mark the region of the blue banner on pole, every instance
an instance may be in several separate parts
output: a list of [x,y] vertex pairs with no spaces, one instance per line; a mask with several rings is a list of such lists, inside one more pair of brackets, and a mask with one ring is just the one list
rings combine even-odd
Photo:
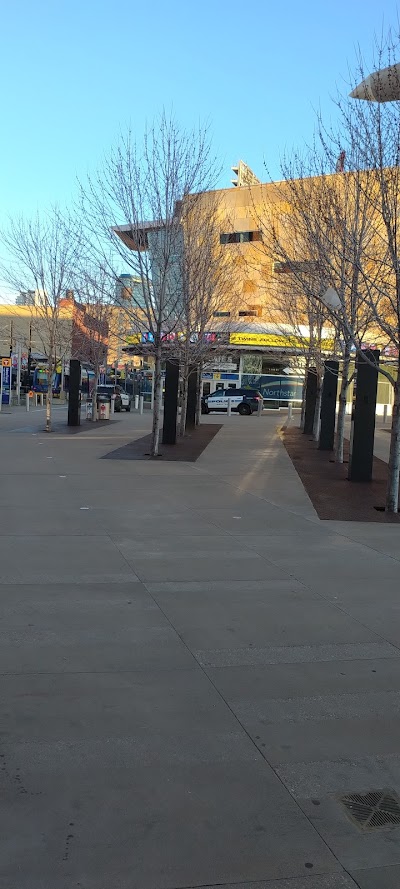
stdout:
[[2,404],[8,405],[11,404],[11,392],[12,374],[11,359],[2,359]]

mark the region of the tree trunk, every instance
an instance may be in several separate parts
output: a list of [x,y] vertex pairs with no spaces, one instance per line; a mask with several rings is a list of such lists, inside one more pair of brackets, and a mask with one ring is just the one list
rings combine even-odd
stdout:
[[197,427],[200,423],[201,417],[201,390],[202,376],[203,364],[201,361],[198,368],[198,382],[197,397],[196,414],[196,418],[195,422]]
[[160,346],[158,346],[155,358],[154,375],[154,398],[153,417],[151,441],[150,452],[150,457],[157,457],[159,452],[160,424],[160,415],[162,396],[161,356],[161,351]]
[[317,387],[315,407],[313,427],[313,437],[315,441],[318,441],[319,437],[321,419],[320,417],[321,409],[322,389],[322,385],[320,376],[318,374],[317,379]]
[[334,457],[336,463],[343,463],[344,455],[345,418],[346,414],[347,395],[349,384],[350,356],[350,344],[346,344],[343,363],[341,388],[339,398],[339,406],[337,422],[337,430]]
[[390,449],[388,472],[388,479],[386,497],[386,511],[393,513],[398,513],[399,483],[400,461],[400,366],[398,366],[398,377],[394,386],[394,399],[391,430]]
[[[96,422],[98,418],[97,415],[97,393],[99,382],[99,369],[95,368],[94,384],[91,395],[92,401],[92,414],[91,418],[92,422]],[[90,394],[88,391],[88,396]]]
[[50,433],[52,430],[52,395],[53,361],[52,354],[52,350],[50,347],[49,352],[47,372],[47,383],[46,406],[46,420],[45,431]]

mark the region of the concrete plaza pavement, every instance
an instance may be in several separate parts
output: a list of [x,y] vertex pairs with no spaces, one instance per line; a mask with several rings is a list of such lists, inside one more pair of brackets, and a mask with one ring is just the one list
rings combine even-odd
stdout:
[[224,425],[196,463],[101,460],[102,456],[150,430],[150,415],[119,415],[111,425],[86,428],[77,435],[42,433],[43,414],[14,411],[0,416],[1,489],[0,562],[0,706],[0,888],[5,889],[180,889],[216,886],[230,889],[394,889],[400,885],[400,827],[366,832],[351,823],[337,799],[340,794],[388,788],[400,794],[400,529],[396,525],[320,522],[279,439],[277,416],[205,418]]

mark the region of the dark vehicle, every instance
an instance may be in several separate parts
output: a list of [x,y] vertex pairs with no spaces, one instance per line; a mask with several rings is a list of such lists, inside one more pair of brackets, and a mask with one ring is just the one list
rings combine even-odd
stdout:
[[122,403],[121,392],[120,387],[112,384],[102,384],[97,387],[97,393],[100,394],[115,395],[115,401],[114,408],[115,412],[120,412],[122,409]]
[[208,414],[212,411],[228,411],[228,399],[230,399],[231,406],[231,410],[237,412],[242,415],[249,415],[262,409],[263,397],[261,393],[255,389],[236,389],[216,390],[213,394],[202,398],[201,410],[203,414]]

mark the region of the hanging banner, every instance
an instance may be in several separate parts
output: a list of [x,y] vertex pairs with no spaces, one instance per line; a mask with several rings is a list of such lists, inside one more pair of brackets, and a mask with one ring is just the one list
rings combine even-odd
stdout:
[[[261,346],[290,349],[303,349],[309,346],[309,337],[299,337],[295,335],[283,335],[245,332],[243,333],[231,333],[229,337],[230,344],[235,345]],[[325,351],[331,351],[334,347],[334,339],[321,339],[321,348]]]
[[12,358],[3,358],[2,363],[1,394],[1,398],[2,404],[8,405],[11,404],[11,394],[12,372]]

